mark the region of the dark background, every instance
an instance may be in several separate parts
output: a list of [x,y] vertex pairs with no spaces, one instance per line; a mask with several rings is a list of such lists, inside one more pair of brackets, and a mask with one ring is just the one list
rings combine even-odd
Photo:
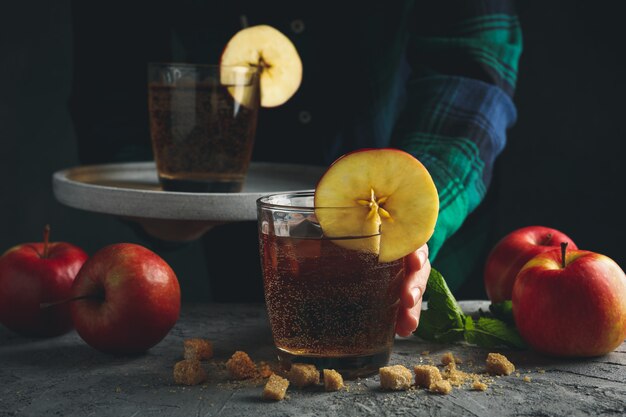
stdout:
[[[623,249],[625,176],[623,166],[626,129],[625,35],[617,6],[585,2],[585,7],[569,2],[520,1],[518,3],[524,36],[524,45],[517,93],[518,123],[510,132],[507,148],[498,160],[490,197],[494,199],[497,209],[491,217],[491,244],[518,227],[536,224],[554,227],[570,235],[581,248],[605,254],[624,266],[626,259]],[[92,253],[106,244],[123,241],[142,242],[129,228],[111,217],[84,212],[61,206],[52,195],[51,176],[54,171],[78,164],[74,133],[67,106],[72,76],[72,45],[70,1],[51,2],[15,2],[0,14],[0,207],[0,252],[18,243],[40,239],[44,223],[53,226],[53,239],[72,242]],[[161,253],[178,274],[183,284],[191,279],[200,284],[199,292],[208,291],[207,270],[200,245],[196,243]],[[480,296],[483,288],[477,283],[473,295]],[[102,60],[107,59],[107,50],[102,50]]]

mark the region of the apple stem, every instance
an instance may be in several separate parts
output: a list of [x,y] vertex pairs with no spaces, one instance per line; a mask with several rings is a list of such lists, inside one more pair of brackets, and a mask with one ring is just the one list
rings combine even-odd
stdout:
[[49,250],[49,245],[50,227],[47,223],[44,228],[43,241],[43,253],[42,257],[44,258],[48,258]]
[[562,268],[565,268],[566,266],[566,252],[568,244],[568,242],[561,242],[561,254],[562,258],[561,260]]
[[40,309],[43,309],[55,306],[69,302],[75,301],[83,299],[102,299],[102,297],[98,297],[93,295],[81,295],[83,296],[79,296],[66,299],[54,302],[46,303],[40,303]]

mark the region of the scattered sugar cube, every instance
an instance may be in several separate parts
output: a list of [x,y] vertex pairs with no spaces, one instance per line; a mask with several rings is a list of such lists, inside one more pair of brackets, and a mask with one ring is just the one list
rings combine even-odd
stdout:
[[409,369],[401,365],[396,365],[379,368],[379,371],[381,388],[387,390],[407,390],[410,388],[412,380],[412,375]]
[[429,388],[430,391],[434,393],[446,395],[450,393],[452,390],[452,385],[446,380],[441,380],[434,382]]
[[213,347],[211,341],[205,339],[197,338],[193,338],[184,340],[184,359],[209,360],[213,355]]
[[257,373],[256,365],[254,363],[250,358],[246,352],[240,351],[236,351],[232,356],[226,363],[226,366],[232,378],[240,380],[243,379],[247,379],[255,377]]
[[269,364],[263,361],[261,361],[258,366],[258,373],[262,378],[266,378],[270,377],[273,373],[273,372]]
[[289,384],[288,380],[279,376],[273,373],[269,378],[264,388],[262,395],[263,399],[277,401],[284,399]]
[[334,370],[330,369],[323,369],[323,377],[324,381],[325,391],[338,391],[344,387],[343,379],[340,373]]
[[443,354],[441,358],[441,364],[446,365],[447,365],[450,363],[455,363],[455,360],[453,355],[451,352],[447,352]]
[[320,380],[320,376],[319,372],[314,365],[310,364],[294,363],[296,364],[292,364],[291,368],[288,374],[288,378],[291,383],[297,387],[301,388],[312,385],[318,384]]
[[461,364],[464,362],[458,357],[454,356],[452,352],[447,352],[442,355],[441,360],[441,364],[443,365],[447,365],[451,363]]
[[472,378],[471,375],[458,369],[455,362],[451,362],[445,366],[442,372],[442,378],[448,381],[453,386],[460,386],[464,384],[467,380]]
[[475,379],[472,384],[472,390],[481,391],[486,391],[488,387],[489,386],[485,383],[484,383],[477,379]]
[[202,367],[200,361],[193,359],[183,360],[176,363],[174,367],[173,374],[175,383],[181,385],[197,385],[207,380],[207,373]]
[[430,365],[419,365],[414,367],[415,378],[415,382],[417,386],[425,388],[429,388],[433,383],[442,379],[441,373],[437,367]]
[[509,375],[515,371],[515,366],[503,355],[496,353],[489,353],[486,360],[486,368],[487,372],[493,375]]

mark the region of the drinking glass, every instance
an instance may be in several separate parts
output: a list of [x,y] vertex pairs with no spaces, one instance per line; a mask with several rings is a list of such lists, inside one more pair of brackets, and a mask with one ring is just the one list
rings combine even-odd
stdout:
[[195,192],[236,192],[242,189],[252,153],[260,101],[258,69],[249,67],[181,64],[177,63],[151,63],[148,67],[148,97],[150,126],[153,150],[160,182],[165,190]]
[[313,208],[313,192],[275,194],[263,197],[257,201],[258,222],[265,295],[270,324],[281,365],[287,369],[292,362],[314,363],[319,369],[328,368],[336,369],[348,378],[360,377],[374,373],[388,362],[394,338],[400,291],[404,274],[404,259],[381,264],[376,254],[341,247],[336,242],[348,239],[373,239],[373,236],[356,236],[326,237],[316,218],[315,210],[336,210],[342,216],[356,215],[357,208]]

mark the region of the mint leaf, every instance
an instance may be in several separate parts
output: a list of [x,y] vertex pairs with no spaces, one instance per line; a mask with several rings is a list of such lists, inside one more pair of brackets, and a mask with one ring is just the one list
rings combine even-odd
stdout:
[[525,348],[526,345],[518,333],[516,329],[508,325],[503,321],[498,319],[481,317],[475,322],[470,316],[466,316],[464,338],[466,342],[483,347],[492,347],[505,346],[517,348]]
[[447,316],[440,313],[430,309],[421,311],[420,322],[415,334],[425,340],[440,342],[440,343],[457,341],[463,339],[463,327],[453,327],[452,324]]
[[416,332],[416,335],[426,340],[442,342],[450,342],[463,339],[464,321],[464,315],[447,285],[442,275],[432,267],[426,289],[428,297],[428,309],[421,312],[420,324]]
[[428,294],[428,309],[431,310],[436,311],[440,314],[446,316],[452,325],[452,327],[462,328],[464,315],[456,300],[450,290],[445,280],[441,274],[432,267],[426,289],[426,293]]
[[512,301],[508,300],[499,303],[495,303],[490,304],[489,309],[495,318],[499,319],[505,322],[513,325],[515,324],[513,316],[512,307]]
[[[526,348],[525,344],[512,323],[512,309],[510,301],[491,305],[490,309],[493,315],[503,319],[484,317],[479,317],[476,321],[470,316],[465,316],[442,276],[439,272],[431,268],[425,295],[428,295],[428,309],[422,311],[419,325],[415,334],[425,340],[443,343],[449,343],[464,340],[468,343],[488,348],[503,346],[518,348]],[[511,324],[507,324],[505,318],[511,318]]]

